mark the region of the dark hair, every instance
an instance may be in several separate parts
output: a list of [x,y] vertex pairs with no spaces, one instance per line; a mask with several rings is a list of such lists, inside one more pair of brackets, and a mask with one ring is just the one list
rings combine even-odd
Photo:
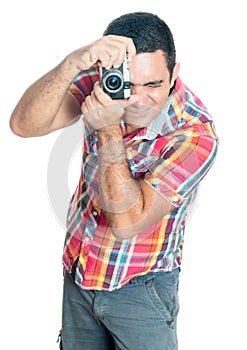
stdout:
[[172,75],[176,60],[176,53],[173,36],[167,24],[156,15],[145,12],[135,12],[133,13],[125,14],[114,20],[109,24],[104,32],[104,36],[109,35],[117,35],[131,37],[136,47],[137,53],[153,52],[157,50],[162,50],[167,60],[167,67],[170,73],[170,78]]

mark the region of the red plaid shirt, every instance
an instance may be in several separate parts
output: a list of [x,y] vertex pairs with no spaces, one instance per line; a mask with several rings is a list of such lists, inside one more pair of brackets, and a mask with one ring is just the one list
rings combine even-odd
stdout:
[[[63,263],[66,270],[71,271],[73,265],[77,260],[75,279],[76,283],[84,289],[111,290],[119,288],[127,283],[133,278],[150,272],[169,271],[178,268],[181,264],[186,219],[196,195],[199,183],[208,171],[213,163],[217,150],[218,140],[214,130],[213,122],[204,105],[178,78],[176,82],[175,88],[159,116],[146,128],[141,129],[123,139],[126,149],[126,155],[131,173],[134,179],[142,178],[176,207],[174,210],[133,238],[120,241],[112,234],[100,205],[98,186],[97,136],[85,127],[81,175],[78,186],[72,197],[68,213],[67,230],[64,248]],[[81,105],[87,95],[91,93],[94,83],[99,80],[98,73],[94,70],[79,73],[69,90]]]

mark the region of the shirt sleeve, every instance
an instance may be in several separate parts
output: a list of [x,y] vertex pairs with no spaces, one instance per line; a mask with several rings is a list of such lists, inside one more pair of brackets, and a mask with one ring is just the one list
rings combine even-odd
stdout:
[[90,95],[96,82],[99,81],[99,73],[94,69],[90,69],[92,70],[81,71],[75,78],[71,84],[68,91],[77,101],[79,104],[81,106],[87,96]]
[[210,122],[193,125],[177,130],[157,159],[152,163],[144,178],[145,181],[155,189],[171,203],[175,206],[179,206],[190,193],[199,183],[209,170],[213,163],[217,152],[218,144],[218,139]]

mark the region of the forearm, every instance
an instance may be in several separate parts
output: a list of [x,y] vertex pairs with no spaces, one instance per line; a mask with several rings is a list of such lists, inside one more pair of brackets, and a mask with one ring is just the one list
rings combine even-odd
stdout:
[[80,107],[71,96],[66,93],[72,81],[79,72],[100,65],[103,67],[120,66],[127,51],[129,61],[135,55],[136,51],[132,39],[123,37],[111,35],[99,39],[89,45],[82,47],[68,55],[58,66],[34,83],[24,94],[11,115],[10,126],[13,132],[23,137],[43,135],[52,131],[69,125],[81,112]]
[[46,74],[29,87],[23,95],[13,112],[11,116],[10,124],[11,128],[14,132],[23,136],[37,136],[49,132],[49,129],[60,108],[68,88],[78,71],[71,65],[68,59],[66,59],[52,70]]
[[103,209],[110,226],[113,230],[120,230],[125,227],[129,227],[135,224],[138,219],[143,213],[144,207],[144,203],[141,189],[138,183],[132,177],[127,163],[125,148],[120,127],[115,126],[105,131],[98,131],[98,153],[99,175],[99,190]]

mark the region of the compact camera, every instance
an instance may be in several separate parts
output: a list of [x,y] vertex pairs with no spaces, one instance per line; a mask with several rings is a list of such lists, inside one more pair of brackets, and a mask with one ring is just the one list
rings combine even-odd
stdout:
[[109,95],[113,100],[120,99],[128,99],[130,96],[131,91],[130,88],[131,87],[130,82],[130,76],[127,59],[125,59],[122,64],[119,68],[115,68],[113,67],[108,70],[108,69],[101,67],[100,68],[100,78],[101,84],[103,91]]

